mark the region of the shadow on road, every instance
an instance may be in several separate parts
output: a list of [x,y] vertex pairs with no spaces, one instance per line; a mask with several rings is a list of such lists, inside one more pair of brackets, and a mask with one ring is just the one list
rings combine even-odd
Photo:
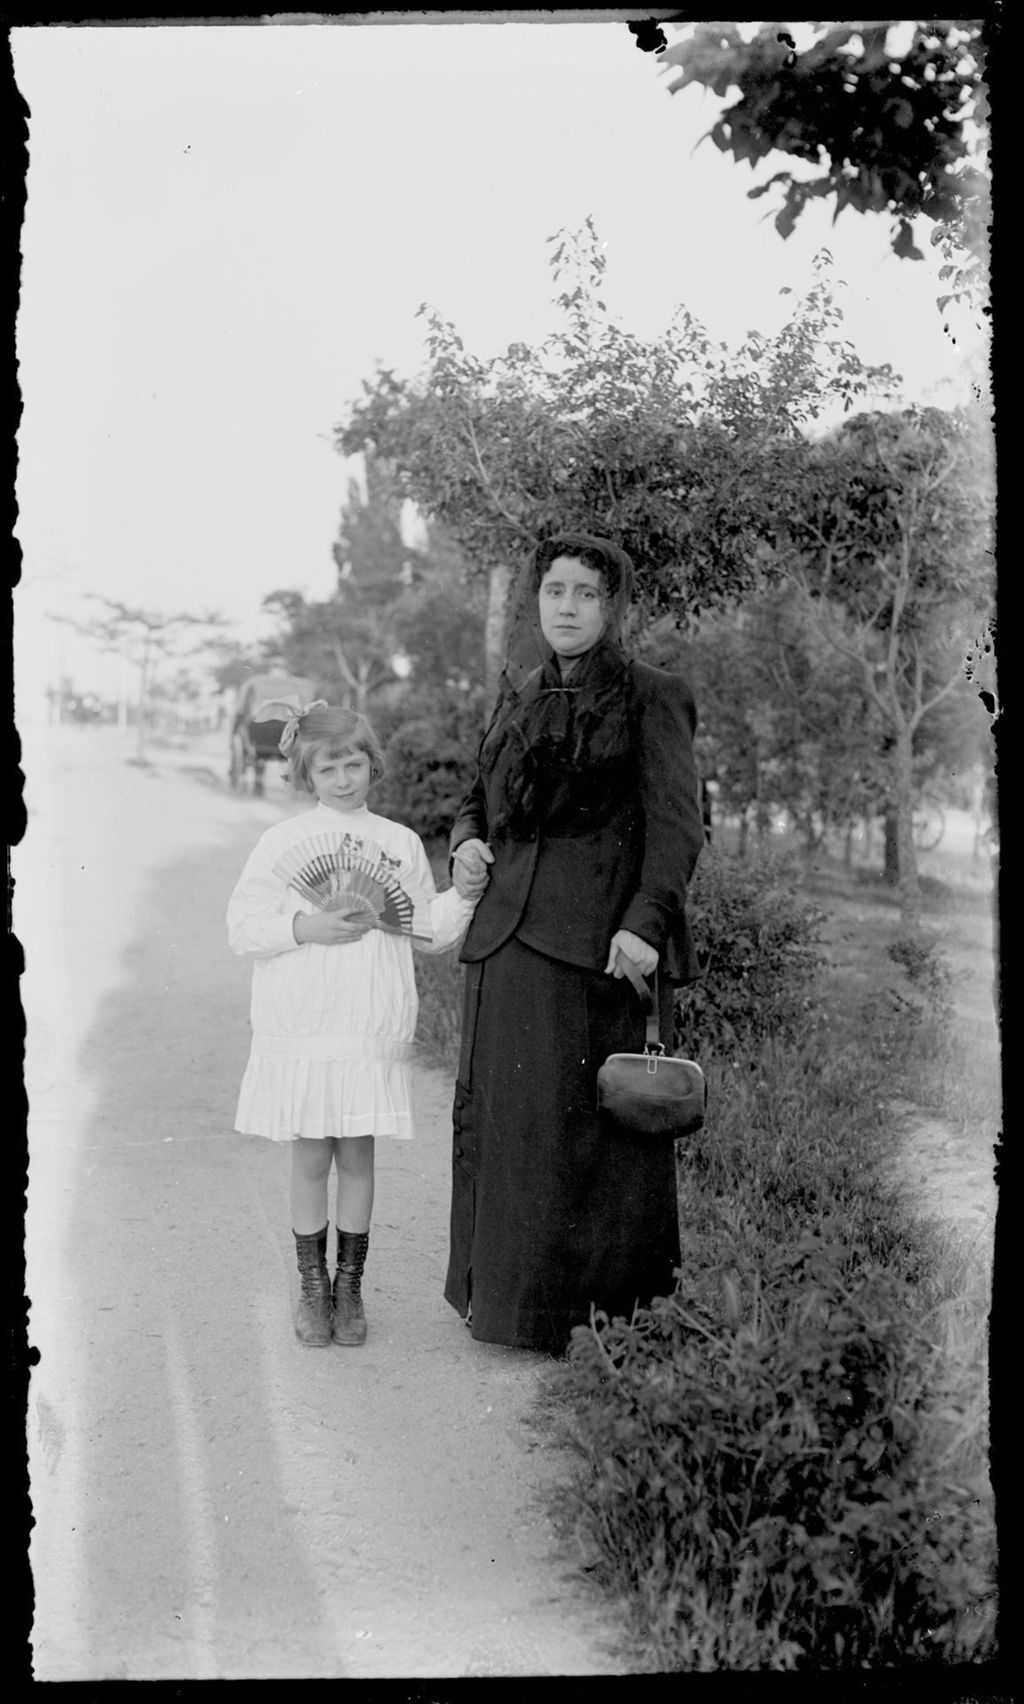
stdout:
[[[287,1208],[287,1148],[231,1133],[235,1102],[248,1047],[249,966],[229,953],[223,914],[231,887],[262,827],[302,802],[241,797],[178,761],[154,774],[119,770],[78,776],[81,799],[100,799],[87,852],[74,840],[64,847],[73,924],[85,890],[93,897],[71,957],[88,979],[90,940],[98,956],[127,885],[129,939],[96,970],[102,992],[81,1026],[72,1093],[51,1095],[41,1116],[29,1285],[35,1292],[31,1333],[43,1353],[31,1393],[37,1679],[377,1678],[618,1674],[612,1625],[555,1556],[539,1496],[556,1468],[554,1451],[537,1451],[524,1426],[544,1358],[474,1342],[443,1298],[449,1190],[451,1082],[438,1071],[416,1067],[416,1140],[377,1143],[377,1196],[366,1285],[371,1339],[359,1351],[302,1349],[289,1319],[297,1284]],[[114,806],[129,801],[138,827],[126,846]]]
[[[77,1059],[77,1076],[94,1095],[94,1114],[68,1164],[64,1243],[32,1266],[41,1311],[51,1322],[42,1339],[38,1389],[47,1416],[51,1469],[33,1491],[38,1504],[36,1662],[46,1678],[48,1646],[72,1678],[294,1674],[304,1647],[313,1673],[342,1674],[310,1560],[294,1539],[295,1489],[284,1480],[288,1417],[272,1412],[266,1341],[287,1331],[288,1278],[280,1252],[282,1153],[229,1132],[247,1044],[247,970],[227,953],[223,915],[228,889],[255,834],[248,824],[239,828],[237,853],[196,852],[159,866],[147,881],[141,931],[122,954],[123,983],[103,999]],[[281,1628],[291,1619],[297,1633],[291,1650]]]

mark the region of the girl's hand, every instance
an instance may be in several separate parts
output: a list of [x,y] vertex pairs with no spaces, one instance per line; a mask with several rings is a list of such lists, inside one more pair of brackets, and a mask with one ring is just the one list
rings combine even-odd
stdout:
[[299,944],[312,943],[326,945],[351,943],[362,938],[373,925],[364,917],[349,915],[339,911],[320,911],[310,914],[298,913],[293,918],[293,934]]
[[462,842],[453,854],[453,883],[461,898],[476,899],[482,894],[490,879],[488,865],[494,862],[494,854],[484,842],[476,838]]
[[606,972],[620,979],[625,974],[617,960],[620,953],[630,960],[642,977],[650,976],[657,968],[659,957],[657,950],[642,938],[627,930],[618,930],[611,940]]

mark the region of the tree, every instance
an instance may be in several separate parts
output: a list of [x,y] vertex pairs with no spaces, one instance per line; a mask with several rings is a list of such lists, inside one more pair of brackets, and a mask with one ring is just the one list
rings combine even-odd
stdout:
[[434,715],[457,727],[483,709],[483,633],[485,612],[479,586],[466,585],[461,570],[442,558],[431,574],[405,594],[395,610],[395,631],[408,667],[408,700],[415,700],[417,716]]
[[920,894],[913,839],[917,755],[947,700],[960,693],[966,713],[971,697],[964,660],[990,609],[992,594],[992,468],[987,436],[968,412],[929,409],[859,415],[819,444],[787,447],[788,475],[780,471],[776,512],[776,565],[799,594],[809,618],[838,655],[855,664],[886,741],[887,799],[894,822],[902,914],[908,933],[920,924]]
[[[466,790],[483,712],[482,653],[483,612],[479,587],[467,583],[462,557],[434,527],[422,549],[392,556],[388,572],[386,551],[361,564],[356,539],[378,531],[346,522],[342,535],[353,547],[341,554],[339,593],[322,603],[311,603],[296,591],[276,592],[270,601],[283,620],[272,653],[289,668],[312,677],[327,696],[369,711],[387,750],[387,774],[374,790],[375,809],[400,818],[430,840],[446,831]],[[366,520],[365,505],[359,500],[356,522]]]
[[788,324],[773,341],[753,334],[737,352],[713,344],[701,326],[681,308],[664,335],[647,343],[612,320],[602,296],[605,256],[590,219],[580,233],[561,232],[550,239],[561,326],[538,350],[517,343],[489,362],[468,354],[455,328],[427,307],[429,360],[424,376],[410,383],[382,370],[336,429],[336,446],[344,455],[370,454],[386,458],[403,490],[426,516],[442,522],[488,590],[487,679],[493,693],[501,664],[510,578],[544,536],[569,527],[608,533],[628,550],[637,567],[639,597],[645,619],[670,610],[680,619],[743,594],[756,580],[756,544],[763,536],[765,443],[798,435],[822,409],[840,398],[847,407],[872,384],[888,382],[888,369],[866,369],[840,334],[840,314],[831,290],[827,256]]
[[982,82],[986,34],[979,20],[882,21],[814,24],[814,41],[800,52],[783,24],[765,24],[747,41],[735,24],[703,23],[665,53],[662,62],[683,67],[668,87],[673,94],[697,82],[723,98],[736,87],[740,96],[726,105],[708,133],[718,148],[753,167],[776,149],[805,163],[801,175],[783,169],[747,193],[754,199],[781,188],[782,204],[773,222],[782,237],[790,235],[806,204],[816,198],[834,199],[835,217],[847,207],[892,215],[892,251],[901,258],[923,258],[913,239],[912,220],[919,213],[937,224],[933,241],[945,241],[949,292],[940,303],[978,288],[986,268],[988,205],[981,127],[987,108]]
[[212,674],[220,692],[237,691],[252,674],[261,672],[264,662],[262,647],[232,638],[225,638],[214,641],[211,646]]
[[829,830],[847,830],[847,856],[852,826],[875,808],[881,789],[882,742],[877,720],[855,664],[836,655],[809,619],[795,590],[783,583],[744,601],[741,607],[703,618],[694,634],[676,638],[673,656],[664,641],[644,648],[648,659],[666,666],[684,666],[694,683],[701,717],[697,740],[702,776],[713,785],[720,810],[740,818],[740,853],[745,853],[750,819],[761,838],[778,810],[786,810],[811,855]]
[[324,600],[311,600],[295,589],[277,589],[265,597],[261,606],[280,621],[277,633],[264,643],[268,662],[291,673],[317,681],[317,691],[364,714],[380,688],[395,678],[394,658],[396,649],[390,627],[390,614],[385,608],[356,609],[353,598],[341,591]]
[[365,466],[366,493],[351,479],[332,552],[338,571],[337,588],[330,598],[320,601],[308,600],[299,591],[279,588],[263,599],[263,607],[280,617],[280,629],[268,645],[269,655],[290,671],[317,680],[331,698],[365,713],[382,689],[396,680],[396,658],[401,648],[395,625],[395,611],[406,591],[423,568],[414,564],[420,555],[403,544],[399,520],[401,498],[380,459],[368,455]]
[[201,614],[186,612],[170,615],[154,609],[132,605],[96,594],[88,594],[102,608],[92,619],[79,619],[68,616],[50,616],[95,641],[104,649],[128,658],[139,670],[137,703],[137,759],[144,761],[148,717],[155,668],[159,658],[180,655],[180,642],[183,631],[198,627],[209,629],[208,636],[199,649],[206,649],[225,624],[225,618],[217,612]]
[[391,475],[378,457],[367,460],[367,492],[352,480],[334,552],[338,568],[338,589],[328,600],[312,601],[296,590],[275,590],[263,603],[280,618],[279,632],[267,644],[268,659],[318,682],[318,688],[335,700],[372,713],[385,734],[402,719],[413,697],[413,715],[442,714],[447,727],[471,695],[480,696],[481,615],[477,590],[468,584],[462,556],[436,526],[418,549],[404,544],[399,523],[399,501]]
[[391,472],[379,457],[369,455],[364,458],[365,496],[356,480],[349,480],[347,498],[341,514],[338,537],[331,550],[338,569],[339,592],[349,588],[365,601],[384,603],[392,601],[402,587],[412,583],[418,552],[406,545],[402,535],[400,518],[402,495]]

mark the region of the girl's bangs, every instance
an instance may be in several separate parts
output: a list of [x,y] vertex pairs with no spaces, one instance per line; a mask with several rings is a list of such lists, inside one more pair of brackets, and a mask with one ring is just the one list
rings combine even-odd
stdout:
[[321,737],[312,742],[308,762],[313,763],[322,757],[329,762],[352,755],[369,755],[366,745],[356,736],[346,739],[335,736]]

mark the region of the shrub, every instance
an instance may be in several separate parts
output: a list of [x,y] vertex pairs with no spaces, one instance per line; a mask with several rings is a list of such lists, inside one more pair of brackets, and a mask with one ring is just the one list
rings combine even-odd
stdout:
[[890,1137],[885,1117],[886,1064],[854,1043],[849,1046],[823,1031],[796,1044],[768,1040],[740,1063],[715,1055],[708,1062],[709,1110],[707,1126],[685,1152],[679,1171],[683,1285],[690,1294],[716,1279],[723,1261],[735,1245],[752,1258],[770,1262],[776,1250],[808,1230],[849,1247],[853,1261],[865,1258],[898,1273],[910,1285],[930,1274],[927,1236],[890,1180]]
[[681,1260],[677,1293],[624,1320],[576,1330],[568,1362],[551,1377],[572,1418],[568,1432],[580,1465],[576,1478],[553,1491],[556,1526],[586,1551],[591,1574],[633,1605],[640,1664],[656,1669],[848,1667],[901,1662],[967,1661],[990,1653],[994,1632],[993,1560],[987,1510],[978,1501],[976,1368],[942,1363],[934,1330],[941,1250],[884,1177],[890,1133],[883,1116],[888,1064],[855,1040],[841,1043],[826,1029],[796,1045],[773,1038],[739,1061],[709,1057],[709,1124],[683,1156],[680,1173]]
[[740,1049],[771,1036],[794,1036],[817,1011],[816,992],[823,955],[819,939],[823,913],[798,899],[795,876],[783,861],[770,858],[739,862],[705,848],[689,895],[688,914],[702,970],[702,980],[682,990],[677,1002],[675,1043],[682,1052],[702,1056],[711,1049]]
[[904,970],[913,990],[932,1014],[939,1017],[947,1016],[951,1006],[952,974],[948,963],[934,943],[917,936],[900,936],[887,946],[887,953],[891,960]]
[[372,805],[380,814],[393,816],[415,830],[426,841],[446,838],[471,781],[475,745],[456,729],[447,729],[435,720],[426,718],[402,723],[391,736],[386,750],[388,773],[375,790]]
[[897,1280],[865,1258],[851,1275],[844,1250],[811,1231],[765,1264],[739,1263],[713,1303],[710,1296],[661,1298],[630,1321],[603,1322],[574,1332],[569,1374],[581,1412],[574,1439],[584,1469],[558,1523],[586,1540],[599,1579],[631,1594],[642,1616],[651,1667],[674,1670],[838,1667],[972,1659],[992,1625],[976,1612],[991,1593],[974,1497],[940,1476],[934,1351],[906,1311]]

